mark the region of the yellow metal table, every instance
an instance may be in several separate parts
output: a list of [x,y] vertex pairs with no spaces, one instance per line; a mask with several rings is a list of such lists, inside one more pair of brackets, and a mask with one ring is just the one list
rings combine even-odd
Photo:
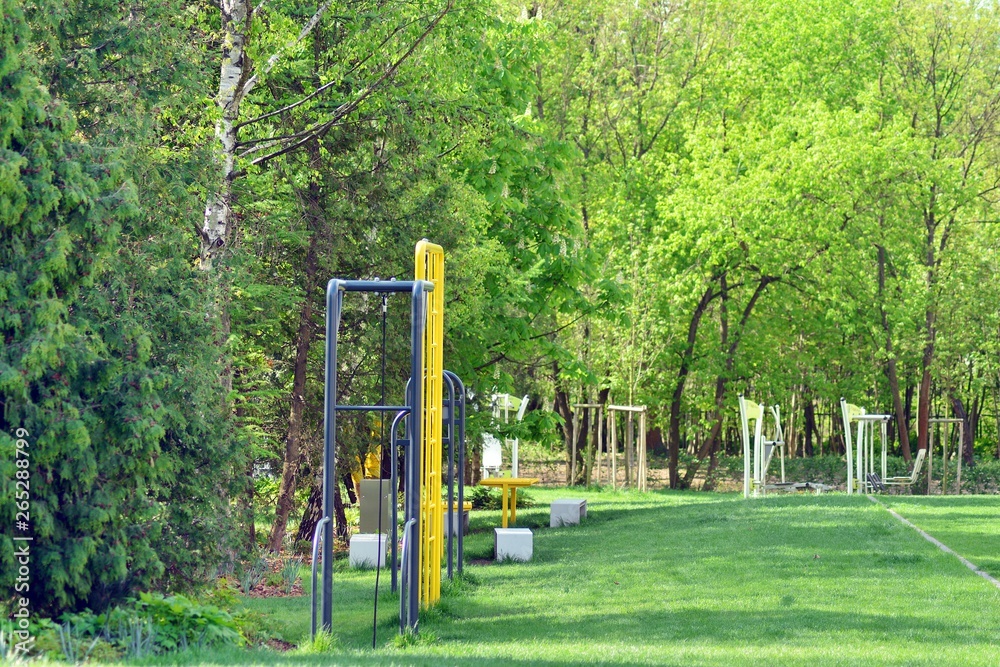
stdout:
[[531,486],[539,482],[539,478],[529,478],[498,477],[484,479],[480,481],[480,485],[500,488],[502,493],[502,528],[508,528],[508,507],[509,509],[509,523],[512,524],[516,523],[516,512],[517,490],[518,488]]

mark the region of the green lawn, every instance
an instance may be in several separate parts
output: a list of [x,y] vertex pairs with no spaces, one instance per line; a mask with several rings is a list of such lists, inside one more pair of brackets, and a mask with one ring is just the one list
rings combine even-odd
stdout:
[[882,500],[897,512],[919,527],[932,535],[994,577],[1000,577],[1000,496],[893,496]]
[[[438,609],[421,616],[422,640],[403,648],[394,644],[397,599],[384,593],[380,605],[379,650],[370,649],[373,572],[338,572],[335,585],[337,612],[334,629],[342,651],[319,655],[233,650],[159,658],[153,664],[370,665],[573,665],[577,664],[666,665],[997,665],[1000,661],[1000,592],[863,497],[837,495],[769,497],[748,502],[737,496],[690,493],[618,494],[557,489],[532,491],[540,507],[519,512],[519,524],[536,528],[533,561],[527,564],[484,564],[468,566],[469,579],[447,591]],[[308,598],[248,602],[248,606],[267,615],[267,627],[286,640],[298,644],[308,633]],[[989,507],[994,519],[1000,507],[996,498],[978,501],[957,498],[942,515],[964,517],[966,542],[951,545],[977,562],[998,543],[996,521],[980,521],[994,527],[987,536],[961,505]],[[588,496],[590,514],[583,526],[548,529],[547,502],[557,496]],[[487,559],[492,548],[491,527],[498,524],[498,512],[475,512],[466,555],[471,559]],[[904,515],[923,504],[899,500]]]

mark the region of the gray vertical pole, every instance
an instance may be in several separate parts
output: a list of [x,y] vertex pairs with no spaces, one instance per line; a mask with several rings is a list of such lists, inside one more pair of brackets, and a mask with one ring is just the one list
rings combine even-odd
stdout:
[[324,631],[330,631],[332,627],[333,544],[334,525],[332,520],[334,505],[334,494],[336,486],[335,454],[336,440],[336,397],[337,337],[341,315],[341,301],[340,280],[333,279],[329,281],[327,289],[326,348],[324,426],[323,501],[323,518],[327,520],[323,530],[322,568],[322,603],[321,626]]
[[420,473],[423,418],[423,369],[422,365],[423,335],[425,327],[426,299],[423,282],[418,282],[413,285],[411,327],[412,344],[411,371],[411,427],[410,450],[406,460],[405,521],[416,520],[412,531],[407,537],[409,552],[406,556],[406,566],[408,570],[406,578],[406,591],[401,591],[401,601],[405,599],[407,609],[401,611],[407,628],[415,631],[418,625],[420,572],[420,512],[421,478]]
[[400,411],[394,418],[390,432],[390,441],[391,463],[390,485],[392,490],[391,523],[391,592],[395,593],[398,585],[398,541],[399,537],[398,530],[398,451],[399,445],[397,436],[399,422],[404,420],[407,414],[405,411]]
[[[443,379],[448,391],[448,457],[449,461],[447,478],[448,498],[448,509],[447,513],[448,529],[447,556],[447,575],[449,580],[453,579],[455,527],[456,514],[455,514],[454,491],[455,441],[456,440],[455,387],[451,375],[447,372],[443,372]],[[461,530],[461,519],[459,518],[459,530]]]
[[464,548],[464,495],[465,461],[465,445],[466,393],[464,385],[459,377],[451,371],[445,371],[446,375],[451,378],[455,386],[458,406],[457,435],[457,454],[454,467],[458,470],[458,498],[457,505],[460,515],[460,529],[458,533],[458,539],[457,568],[460,575],[463,570]]

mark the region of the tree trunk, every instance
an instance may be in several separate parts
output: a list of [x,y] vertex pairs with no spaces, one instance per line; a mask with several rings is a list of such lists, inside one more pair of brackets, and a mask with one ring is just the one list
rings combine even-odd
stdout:
[[925,312],[924,346],[921,362],[921,376],[918,395],[918,449],[928,448],[929,422],[931,407],[931,373],[936,341],[936,308],[935,297],[937,260],[936,253],[936,234],[938,223],[935,212],[936,202],[936,188],[932,183],[929,201],[924,218],[927,233],[925,251],[925,285],[928,300]]
[[685,383],[690,372],[698,329],[702,318],[712,300],[717,296],[710,284],[701,297],[691,317],[689,324],[686,342],[681,354],[680,365],[671,398],[668,427],[668,449],[669,461],[668,468],[670,488],[675,489],[679,488],[681,482],[678,471],[680,444],[680,414]]
[[556,412],[563,420],[561,427],[566,455],[567,467],[565,475],[565,483],[570,484],[571,471],[568,464],[573,442],[573,412],[570,406],[569,396],[560,377],[560,371],[558,362],[553,362],[553,377],[555,385],[555,393],[554,408]]
[[970,467],[974,464],[974,438],[969,417],[965,407],[960,397],[953,393],[950,398],[955,417],[963,421],[963,440],[960,444],[963,464]]
[[815,434],[818,442],[820,436],[816,421],[814,400],[812,396],[811,389],[806,385],[803,392],[804,406],[804,422],[805,435],[804,452],[806,456],[810,457],[814,456],[813,434]]
[[[313,480],[313,484],[296,537],[296,541],[305,541],[311,544],[316,526],[322,517],[322,475]],[[348,528],[345,509],[339,483],[334,490],[334,512],[335,536],[345,540],[348,536]]]
[[323,215],[320,206],[321,189],[314,179],[310,184],[307,205],[311,210],[305,216],[310,222],[311,231],[305,264],[304,284],[305,290],[299,316],[288,428],[286,433],[282,475],[274,521],[268,542],[269,549],[275,553],[279,553],[285,533],[289,515],[294,505],[298,474],[302,457],[300,449],[304,422],[306,384],[308,376],[308,353],[312,342],[313,326],[313,287],[316,279],[318,246]]
[[[590,431],[592,427],[590,418],[592,410],[588,408],[583,408],[580,428],[577,434],[576,455],[576,467],[577,473],[576,478],[570,482],[575,485],[586,480],[586,454]],[[584,400],[580,402],[587,402],[586,399],[590,397],[583,393]]]
[[252,64],[245,48],[252,21],[252,3],[248,0],[221,0],[221,26],[223,49],[219,86],[215,101],[220,111],[220,118],[214,131],[217,143],[216,164],[217,170],[214,190],[208,195],[201,231],[200,269],[211,270],[214,261],[229,241],[231,230],[232,187],[235,171],[235,162],[237,142],[237,124],[240,106],[245,93],[245,86],[251,75]]
[[900,392],[897,368],[897,361],[893,346],[892,332],[884,302],[886,261],[886,252],[884,247],[880,245],[876,247],[878,252],[878,283],[879,303],[882,327],[885,338],[885,347],[887,358],[887,373],[902,453],[905,461],[910,462],[912,458],[910,447],[908,427]]
[[703,459],[710,457],[717,448],[723,422],[723,412],[725,392],[727,383],[732,374],[740,341],[753,310],[768,285],[777,280],[766,275],[759,280],[754,292],[744,308],[736,329],[731,337],[729,333],[728,316],[728,287],[725,274],[720,277],[720,294],[722,298],[720,307],[721,339],[726,352],[724,370],[717,378],[716,382],[714,414],[713,424],[709,435],[703,443],[694,460],[686,471],[683,481],[684,488],[690,487]]
[[301,519],[295,539],[296,543],[304,541],[311,543],[316,526],[322,517],[322,484],[314,482]]

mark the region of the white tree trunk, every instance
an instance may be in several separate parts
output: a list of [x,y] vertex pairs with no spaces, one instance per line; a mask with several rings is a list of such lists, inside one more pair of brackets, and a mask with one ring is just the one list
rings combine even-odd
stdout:
[[245,85],[251,74],[252,65],[245,51],[245,42],[251,25],[252,5],[248,0],[222,0],[222,28],[224,36],[220,81],[216,101],[222,115],[216,126],[217,149],[216,162],[218,169],[215,191],[208,195],[201,232],[200,269],[211,270],[214,260],[229,241],[231,230],[232,181],[234,176],[237,141],[236,125],[238,118],[240,105],[245,94]]

